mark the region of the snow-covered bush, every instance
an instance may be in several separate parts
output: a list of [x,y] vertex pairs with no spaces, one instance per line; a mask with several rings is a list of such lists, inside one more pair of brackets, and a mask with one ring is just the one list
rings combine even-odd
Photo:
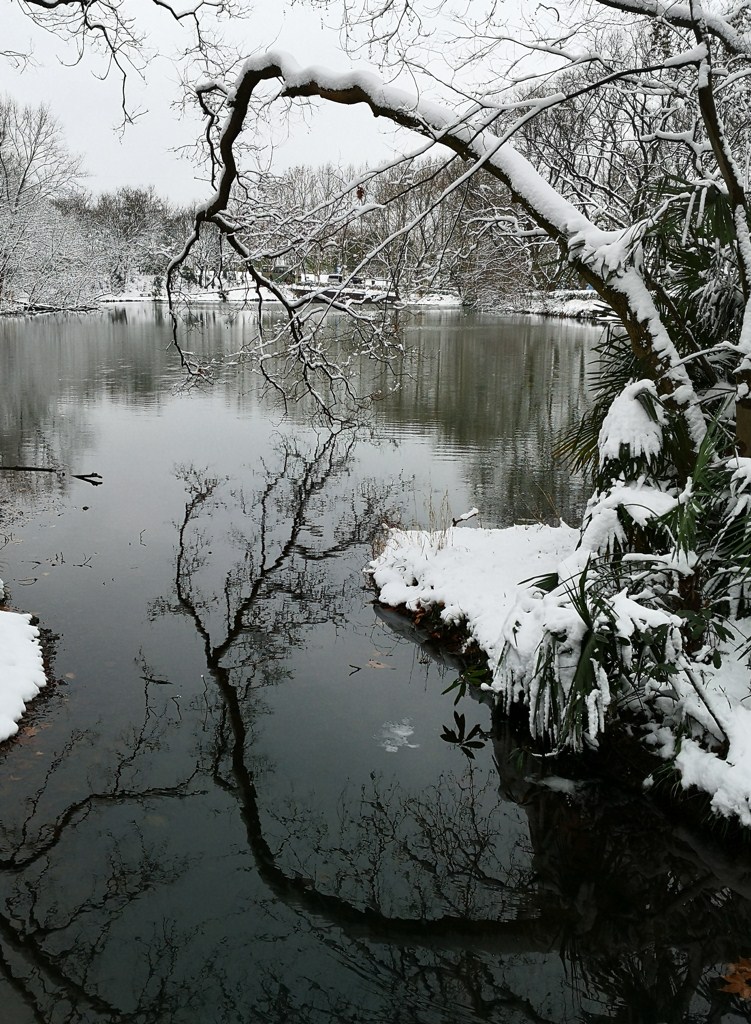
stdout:
[[751,459],[722,454],[718,446],[727,444],[727,432],[718,424],[711,425],[696,455],[691,476],[682,482],[669,449],[681,442],[671,431],[670,411],[650,380],[630,381],[607,407],[597,438],[596,490],[585,511],[577,552],[563,563],[556,575],[540,581],[521,598],[504,626],[504,645],[495,673],[494,686],[506,708],[518,700],[528,705],[530,732],[550,748],[579,750],[605,729],[606,717],[626,713],[653,724],[667,721],[675,734],[688,730],[714,746],[726,737],[715,711],[708,705],[702,680],[709,666],[718,669],[738,615],[745,612],[751,556]]
[[650,594],[631,595],[624,581],[610,566],[591,561],[578,573],[562,581],[547,579],[547,585],[530,590],[511,612],[504,627],[504,645],[492,685],[507,710],[516,700],[528,705],[530,734],[554,751],[568,747],[580,751],[587,742],[594,745],[606,726],[606,718],[619,708],[642,709],[657,696],[680,699],[671,682],[683,650],[680,617],[665,610]]

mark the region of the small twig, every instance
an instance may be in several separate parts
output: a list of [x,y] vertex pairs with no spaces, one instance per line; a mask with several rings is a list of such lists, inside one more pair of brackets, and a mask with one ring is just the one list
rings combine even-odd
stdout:
[[73,478],[81,480],[91,484],[94,486],[99,486],[103,484],[103,480],[100,474],[94,472],[86,474],[70,474]]
[[140,678],[149,684],[153,684],[162,686],[167,685],[173,685],[172,681],[168,679],[159,678],[152,674],[141,674]]

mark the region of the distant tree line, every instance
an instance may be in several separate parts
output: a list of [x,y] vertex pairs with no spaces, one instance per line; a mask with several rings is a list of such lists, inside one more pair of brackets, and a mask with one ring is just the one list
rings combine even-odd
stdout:
[[[365,176],[363,167],[297,166],[279,175],[266,174],[257,178],[252,217],[243,209],[243,232],[270,276],[281,281],[300,281],[356,271],[368,253],[372,255],[361,276],[385,282],[399,294],[455,290],[468,305],[494,306],[516,291],[549,286],[557,274],[555,254],[549,243],[523,236],[507,190],[494,181],[485,182],[474,176],[457,186],[462,168],[427,158],[406,170],[393,169]],[[68,149],[61,126],[47,106],[22,106],[10,97],[0,97],[0,307],[72,307],[90,304],[100,296],[132,290],[161,295],[166,265],[193,229],[193,207],[173,204],[150,186],[125,186],[97,195],[87,189],[83,162]],[[187,290],[224,287],[244,281],[244,267],[233,252],[225,250],[219,233],[204,232],[180,272]],[[353,191],[352,181],[364,181]]]
[[[277,175],[265,170],[245,182],[246,194],[229,211],[243,245],[265,277],[283,283],[318,280],[332,273],[354,282],[386,284],[398,295],[454,291],[470,306],[494,307],[521,291],[572,283],[561,271],[556,248],[530,224],[522,223],[507,188],[474,175],[464,182],[462,162],[426,158],[406,167],[398,164],[374,173],[358,166],[296,166]],[[211,270],[247,269],[232,249],[207,223],[180,270],[208,278]]]
[[122,187],[96,196],[86,189],[83,162],[69,151],[60,125],[47,106],[22,106],[10,97],[0,97],[0,308],[39,307],[67,308],[90,304],[103,294],[122,292],[130,288],[157,288],[170,254],[185,235],[193,215],[189,207],[181,209],[158,195],[153,187]]

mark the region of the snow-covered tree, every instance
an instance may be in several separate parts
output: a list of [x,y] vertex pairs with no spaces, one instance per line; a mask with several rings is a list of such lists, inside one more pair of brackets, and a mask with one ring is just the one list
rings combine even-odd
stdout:
[[[593,739],[620,707],[640,705],[678,729],[696,729],[710,743],[726,743],[728,732],[703,683],[744,604],[751,545],[747,514],[751,484],[751,248],[747,186],[751,27],[745,5],[662,4],[659,0],[598,0],[525,10],[507,25],[500,4],[431,7],[405,0],[363,0],[344,6],[344,36],[355,49],[359,39],[384,72],[305,68],[281,50],[254,55],[230,79],[204,79],[195,94],[203,110],[215,191],[197,211],[192,234],[170,269],[173,278],[205,230],[218,230],[257,287],[275,293],[287,309],[288,337],[260,338],[261,370],[277,385],[272,356],[281,356],[285,372],[294,364],[330,415],[337,383],[352,391],[351,365],[327,352],[308,296],[289,300],[264,270],[292,247],[316,246],[335,209],[337,228],[368,238],[369,247],[348,270],[351,277],[407,239],[473,180],[496,181],[511,200],[492,222],[491,246],[553,243],[568,274],[597,291],[613,322],[600,351],[600,396],[592,415],[568,446],[571,458],[592,468],[595,491],[585,513],[578,550],[556,579],[544,581],[511,621],[495,685],[509,701],[527,701],[532,731],[555,747]],[[275,238],[258,240],[252,228],[259,190],[247,156],[261,145],[264,119],[279,116],[285,105],[309,101],[361,106],[418,140],[392,161],[345,183],[334,199],[301,210],[266,205],[264,215],[275,222]],[[395,225],[383,212],[391,202],[409,207],[417,159],[443,151],[462,168]],[[374,358],[392,359],[396,341],[381,316],[353,309],[353,349]],[[374,197],[370,185],[387,173],[397,184],[395,196]],[[367,235],[371,224],[383,227],[379,238]]]
[[153,276],[164,271],[170,249],[168,230],[170,214],[166,201],[158,195],[153,187],[133,187],[123,186],[112,192],[104,192],[88,205],[86,219],[92,231],[98,235],[107,254],[107,273],[109,288],[115,292],[123,290],[133,279],[136,274]]
[[[81,174],[80,160],[70,153],[64,141],[59,124],[47,106],[21,106],[13,98],[0,98],[0,302],[28,301],[33,292],[38,300],[44,292],[46,301],[80,256],[81,273],[75,290],[80,290],[85,264],[82,251],[82,237],[73,238],[75,227],[54,204],[75,186]],[[70,290],[68,281],[64,290]]]

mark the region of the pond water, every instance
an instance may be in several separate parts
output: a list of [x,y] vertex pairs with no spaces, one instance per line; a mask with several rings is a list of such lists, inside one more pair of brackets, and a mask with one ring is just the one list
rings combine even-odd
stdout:
[[[376,608],[362,573],[383,522],[440,527],[475,504],[487,527],[523,520],[577,520],[587,487],[550,458],[556,434],[577,422],[586,401],[587,360],[598,332],[572,324],[424,313],[405,328],[412,351],[402,388],[378,401],[366,426],[333,436],[310,428],[303,407],[282,418],[246,366],[229,357],[255,327],[250,315],[230,322],[216,309],[199,314],[192,346],[205,354],[227,356],[210,391],[175,392],[178,373],[163,313],[135,305],[94,316],[0,323],[2,465],[62,467],[66,473],[1,473],[0,570],[14,606],[35,612],[53,636],[55,684],[31,714],[18,739],[0,749],[0,1019],[3,1024],[202,1024],[376,1022],[728,1021],[749,1019],[744,958],[751,955],[751,877],[746,861],[669,822],[645,800],[596,781],[570,781],[520,750],[484,704],[443,693],[458,673]],[[440,736],[456,712],[483,731],[474,760]],[[361,368],[367,390],[386,390],[387,378],[368,363]],[[101,473],[101,487],[73,477]]]

